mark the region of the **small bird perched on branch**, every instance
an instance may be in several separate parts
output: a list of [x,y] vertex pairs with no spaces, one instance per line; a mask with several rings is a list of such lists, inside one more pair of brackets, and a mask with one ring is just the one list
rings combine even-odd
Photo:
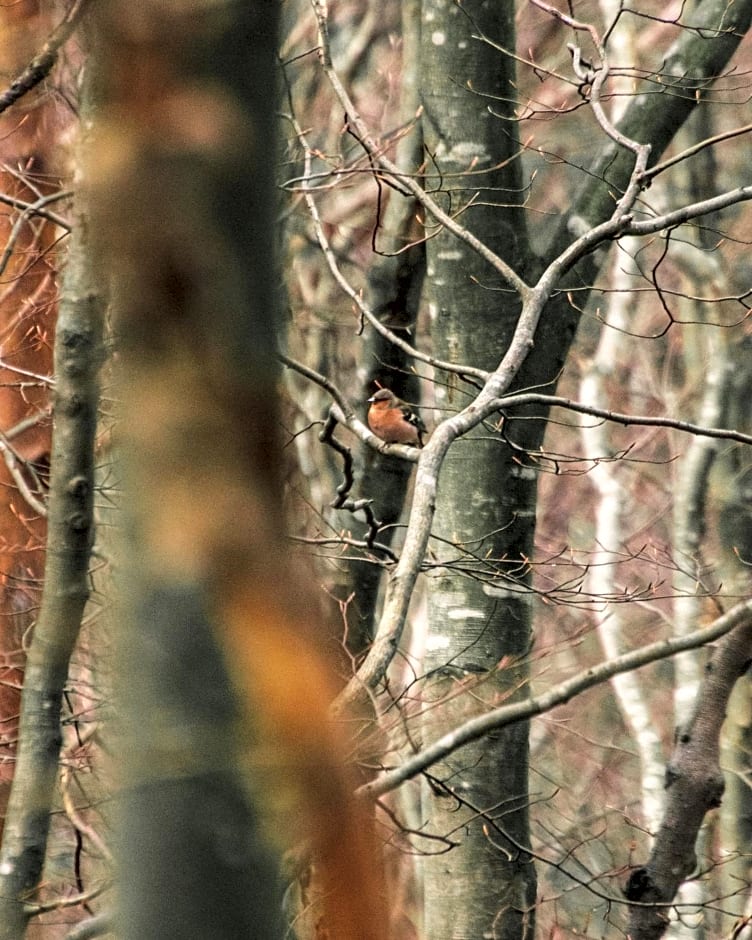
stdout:
[[420,416],[388,389],[381,389],[368,399],[369,407],[367,418],[369,427],[376,436],[388,443],[399,443],[420,447],[424,446],[422,436],[426,432],[426,428]]

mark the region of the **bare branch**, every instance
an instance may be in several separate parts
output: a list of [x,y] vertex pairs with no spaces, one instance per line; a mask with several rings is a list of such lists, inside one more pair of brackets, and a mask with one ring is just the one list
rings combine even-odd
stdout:
[[719,133],[700,141],[668,159],[657,164],[646,170],[643,176],[646,180],[651,179],[673,166],[695,155],[708,147],[713,146],[717,143],[752,132],[752,123],[729,131]]
[[9,87],[0,96],[0,114],[6,110],[49,75],[57,59],[60,49],[73,33],[87,7],[88,0],[76,0],[61,23],[53,32],[41,51],[11,83]]
[[664,427],[704,437],[734,441],[752,446],[752,436],[732,429],[713,428],[663,416],[630,415],[581,403],[563,397],[530,392],[511,395],[497,400],[495,405],[498,410],[502,410],[534,404],[540,404],[550,407],[560,407],[574,412],[599,418],[626,426]]
[[47,517],[47,507],[31,489],[23,473],[22,466],[26,464],[15,452],[4,435],[0,432],[0,452],[9,471],[19,491],[29,506],[42,517]]
[[77,925],[67,933],[65,940],[89,940],[110,933],[113,929],[115,917],[111,914],[106,912],[95,915]]
[[349,120],[356,129],[362,144],[366,149],[373,163],[399,181],[424,208],[444,227],[466,243],[492,266],[523,300],[529,293],[528,285],[508,264],[485,244],[440,207],[411,176],[407,175],[395,164],[385,156],[362,119],[333,66],[328,33],[328,13],[324,0],[311,0],[317,21],[320,43],[320,57],[324,71]]
[[438,359],[419,350],[388,328],[373,313],[363,297],[362,292],[352,286],[342,272],[325,232],[313,194],[307,183],[310,178],[310,164],[311,152],[306,142],[304,133],[295,119],[290,117],[296,132],[304,147],[304,155],[305,171],[303,177],[303,196],[313,223],[316,236],[332,276],[343,291],[353,302],[362,315],[372,325],[375,330],[415,360],[420,361],[447,372],[462,375],[471,375],[482,380],[488,378],[485,371],[469,365],[461,365]]
[[712,213],[752,198],[752,185],[735,189],[723,194],[681,208],[654,218],[640,221],[630,220],[625,226],[622,234],[640,236],[652,234],[681,224],[704,215]]
[[[21,199],[16,198],[4,193],[0,193],[0,202],[9,206],[23,210],[24,214],[30,217],[36,217],[43,218],[54,223],[66,231],[70,231],[71,225],[68,219],[44,207],[51,202],[56,200],[49,198],[40,206],[40,200],[30,203]],[[66,191],[56,194],[56,199],[64,199],[69,198],[73,195],[71,191]]]
[[724,788],[724,779],[719,763],[719,745],[721,728],[725,719],[728,700],[736,682],[748,669],[752,652],[752,623],[749,618],[752,602],[747,601],[741,606],[749,608],[718,646],[705,671],[705,678],[695,703],[694,714],[688,722],[678,729],[674,751],[666,771],[666,808],[648,863],[631,874],[625,894],[632,903],[629,935],[636,940],[656,940],[664,934],[668,923],[665,907],[674,897],[681,883],[692,874],[696,866],[694,847],[699,829],[708,810],[719,807]]
[[338,422],[350,430],[369,446],[382,453],[391,454],[416,463],[420,455],[414,447],[401,444],[389,444],[376,437],[365,424],[357,418],[352,408],[338,387],[326,377],[307,366],[280,353],[278,357],[281,362],[326,390],[331,396],[335,403],[331,408],[331,412]]
[[335,439],[334,431],[338,422],[331,411],[319,436],[319,440],[333,449],[343,457],[343,481],[338,485],[335,498],[331,503],[332,509],[344,509],[353,513],[361,511],[365,514],[368,528],[366,543],[368,549],[372,548],[382,524],[374,516],[370,499],[352,499],[349,494],[354,484],[353,462],[351,451]]
[[381,775],[358,789],[358,795],[372,799],[394,789],[459,748],[482,737],[492,731],[543,714],[619,674],[636,669],[686,650],[701,647],[731,632],[737,625],[747,622],[752,615],[752,599],[740,603],[707,626],[683,637],[659,641],[589,669],[555,686],[538,696],[502,706],[458,726],[405,762],[402,766]]
[[57,192],[40,198],[35,202],[26,206],[15,221],[10,233],[4,250],[0,260],[0,277],[4,273],[13,254],[18,239],[27,220],[37,214],[46,206],[67,197],[70,194],[63,192]]

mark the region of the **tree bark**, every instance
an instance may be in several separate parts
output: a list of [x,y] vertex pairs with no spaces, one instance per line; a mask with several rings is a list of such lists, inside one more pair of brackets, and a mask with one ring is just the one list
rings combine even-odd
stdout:
[[88,167],[103,263],[114,273],[113,294],[121,359],[122,433],[127,538],[118,709],[123,718],[119,937],[127,938],[274,938],[283,935],[278,854],[296,840],[307,842],[321,888],[315,912],[318,928],[333,940],[376,940],[383,935],[382,903],[368,819],[354,807],[336,732],[325,719],[334,688],[321,655],[310,587],[291,569],[285,541],[277,392],[276,331],[279,325],[273,248],[275,103],[274,94],[277,3],[233,4],[112,0],[103,23],[99,64],[104,100],[97,150]]
[[[529,559],[532,549],[536,477],[516,464],[503,436],[489,422],[451,447],[442,466],[431,548],[442,567],[429,581],[429,628],[423,696],[428,712],[423,736],[429,740],[479,697],[484,702],[526,691],[525,655],[530,645]],[[514,19],[511,5],[463,4],[431,0],[423,5],[421,70],[427,189],[436,190],[443,207],[454,214],[464,206],[463,224],[524,275],[529,256],[524,211],[520,204],[523,189],[514,120],[504,124],[488,112],[486,94],[505,107],[509,118],[514,94],[514,62],[471,38],[475,29],[513,45]],[[425,817],[433,833],[447,835],[457,844],[445,853],[424,858],[426,936],[431,940],[494,936],[507,940],[534,935],[535,870],[528,854],[527,722],[476,743],[432,770],[436,782],[423,788]],[[515,297],[508,295],[473,251],[444,231],[427,241],[427,295],[435,355],[450,362],[494,370],[508,346],[520,311]],[[436,385],[436,397],[444,416],[465,406],[476,391],[454,376]],[[506,658],[514,661],[507,668],[495,669]],[[472,678],[485,680],[477,688]]]
[[[28,206],[40,203],[40,191],[53,201],[58,181],[60,137],[66,126],[59,108],[43,86],[17,82],[40,52],[56,17],[61,15],[59,5],[22,0],[0,10],[0,73],[3,87],[0,96],[0,193],[17,203],[12,209],[5,200],[0,213],[0,242],[3,246],[0,273],[4,283],[0,308],[0,428],[1,432],[0,489],[5,495],[0,504],[0,653],[3,662],[0,671],[0,826],[6,810],[15,759],[24,657],[24,634],[29,630],[41,599],[46,531],[45,518],[21,490],[25,487],[42,500],[37,469],[45,475],[49,465],[51,381],[57,294],[53,260],[58,233],[52,221],[42,221]],[[29,172],[26,178],[13,168],[21,166]]]
[[21,938],[30,915],[27,905],[40,880],[44,861],[61,744],[61,708],[68,670],[89,592],[89,564],[93,533],[94,446],[99,398],[98,373],[101,364],[104,302],[100,284],[92,275],[89,259],[88,223],[79,205],[76,215],[76,231],[70,248],[55,340],[55,387],[45,580],[40,613],[35,627],[26,665],[19,734],[20,745],[0,857],[0,938]]
[[670,905],[681,882],[691,875],[696,866],[694,847],[698,832],[708,810],[719,807],[725,784],[719,763],[720,733],[730,696],[736,682],[746,672],[752,659],[752,622],[746,620],[719,642],[716,652],[706,666],[704,682],[691,719],[677,730],[676,745],[666,773],[666,809],[648,863],[631,874],[626,891],[627,898],[632,903],[630,911],[630,937],[634,940],[658,940],[667,928]]
[[[522,662],[530,640],[526,561],[532,552],[536,503],[535,480],[494,428],[487,426],[451,447],[441,471],[432,548],[444,566],[430,590],[431,629],[424,696],[432,704],[429,729],[440,713],[437,703],[455,698],[460,686],[502,661],[516,663],[495,675],[485,687],[490,698],[524,689],[526,677]],[[514,203],[523,189],[515,160],[519,149],[513,130],[514,75],[510,57],[497,52],[486,61],[483,47],[469,37],[472,31],[500,40],[505,48],[514,49],[511,10],[493,17],[479,6],[424,3],[423,30],[424,133],[435,197],[453,216],[478,191],[478,206],[464,207],[462,221],[529,283],[540,270],[527,242],[524,221]],[[499,736],[435,769],[439,783],[425,789],[427,817],[435,831],[451,832],[463,846],[426,860],[426,921],[429,940],[480,935],[492,925],[498,937],[532,936],[535,883],[527,856],[527,727],[522,725],[510,738]],[[427,243],[429,304],[438,356],[494,370],[507,350],[520,308],[474,253],[446,233],[429,231],[435,236]],[[751,22],[752,2],[735,8],[730,22],[727,5],[713,1],[702,4],[696,16],[709,30],[683,34],[664,70],[689,89],[719,74]],[[587,180],[545,253],[549,262],[574,240],[574,232],[609,219],[635,165],[633,152],[609,140],[600,149]],[[536,329],[534,345],[515,380],[515,388],[545,386],[554,389],[575,334],[579,314],[562,289],[551,297]],[[676,97],[638,96],[618,127],[629,138],[651,142],[650,165],[654,165],[697,101],[694,93]],[[539,420],[508,423],[504,434],[518,447],[534,450],[542,443],[546,410],[540,409]],[[586,256],[558,286],[577,285],[580,310],[605,254],[600,251]],[[450,379],[444,393],[436,396],[448,412],[466,405],[474,392]],[[483,94],[493,95],[494,107],[506,108],[508,121],[491,129]],[[504,168],[491,175],[483,172],[493,164]],[[492,846],[494,823],[500,845]]]

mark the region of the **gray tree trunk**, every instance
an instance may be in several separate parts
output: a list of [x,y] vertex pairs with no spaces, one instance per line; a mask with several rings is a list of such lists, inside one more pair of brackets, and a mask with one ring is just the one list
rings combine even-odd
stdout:
[[[534,524],[536,477],[512,463],[513,453],[498,430],[487,425],[449,450],[442,470],[431,549],[445,565],[429,582],[429,633],[424,698],[431,706],[426,722],[436,734],[436,724],[500,695],[527,694],[525,656],[530,644],[530,597],[527,590]],[[427,189],[440,189],[443,208],[455,212],[477,195],[478,205],[466,209],[461,221],[524,276],[528,251],[524,210],[518,205],[523,188],[515,126],[489,114],[487,94],[502,111],[512,112],[514,61],[470,37],[479,29],[514,46],[513,5],[472,2],[461,8],[447,0],[430,0],[423,5],[421,70]],[[432,940],[493,936],[506,939],[534,936],[535,869],[528,853],[527,724],[520,724],[469,747],[433,770],[434,784],[424,787],[424,816],[432,832],[450,837],[457,846],[424,860],[426,936]],[[434,351],[439,358],[491,370],[502,360],[520,311],[515,298],[507,294],[474,252],[448,234],[442,232],[427,242],[428,300]],[[448,386],[437,382],[437,402],[447,414],[465,406],[472,389],[450,377]],[[514,657],[513,665],[495,670],[503,657]],[[461,685],[470,683],[470,694],[458,696]]]
[[94,447],[99,399],[98,375],[102,360],[102,336],[105,303],[101,286],[94,281],[90,264],[87,219],[79,203],[75,215],[76,232],[70,246],[55,340],[55,389],[45,577],[41,608],[35,626],[25,672],[19,733],[20,744],[3,837],[0,859],[0,938],[15,940],[23,936],[32,911],[27,902],[39,885],[45,858],[62,741],[61,714],[69,667],[89,593],[89,563],[94,530]]
[[[526,689],[525,655],[531,642],[527,560],[532,553],[536,505],[535,476],[514,458],[516,447],[536,449],[545,429],[545,410],[538,410],[539,419],[482,429],[451,447],[441,474],[431,551],[443,565],[433,577],[429,594],[430,630],[424,698],[431,706],[424,724],[429,741],[455,717]],[[445,210],[455,213],[477,193],[476,205],[464,209],[460,219],[529,282],[541,268],[529,248],[522,210],[514,208],[523,190],[519,159],[513,112],[515,90],[512,58],[471,38],[483,33],[504,48],[515,50],[512,5],[453,4],[445,0],[425,0],[423,10],[422,83],[428,188]],[[452,840],[448,851],[425,859],[426,937],[431,940],[492,936],[510,940],[533,936],[535,880],[527,844],[527,727],[490,738],[435,768],[430,785],[425,786],[424,818],[430,830]],[[427,291],[437,356],[493,369],[505,353],[519,308],[487,268],[456,239],[429,230]],[[672,50],[664,69],[688,94],[639,96],[632,102],[619,126],[627,137],[651,143],[650,164],[655,163],[696,103],[696,84],[721,73],[750,22],[752,2],[735,6],[731,15],[724,0],[706,0],[695,13],[708,30],[687,31]],[[554,295],[541,319],[533,345],[515,386],[554,388],[576,332],[579,314],[605,254],[587,255],[560,286],[578,286],[577,309],[570,303],[564,290]],[[632,170],[635,155],[604,137],[588,177],[545,252],[551,260],[573,240],[572,222],[593,226],[609,218]],[[467,404],[467,388],[450,376],[438,398],[446,414]],[[490,116],[490,104],[509,121]]]

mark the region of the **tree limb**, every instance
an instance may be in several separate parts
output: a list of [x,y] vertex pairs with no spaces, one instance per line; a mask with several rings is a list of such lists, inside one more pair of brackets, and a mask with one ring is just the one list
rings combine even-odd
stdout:
[[696,866],[694,847],[698,832],[707,811],[720,805],[724,787],[723,775],[719,763],[719,744],[721,728],[725,719],[728,700],[735,683],[748,670],[752,656],[752,602],[748,601],[734,609],[745,608],[734,629],[723,638],[705,669],[705,676],[690,720],[677,730],[675,748],[666,770],[666,809],[647,864],[632,873],[626,888],[626,897],[632,902],[629,935],[633,940],[658,940],[669,926],[666,906],[673,899],[681,883],[690,876]]
[[0,96],[0,113],[2,113],[47,77],[50,73],[57,59],[60,50],[73,33],[88,5],[88,0],[76,0],[63,20],[53,32],[41,50]]
[[393,770],[384,773],[359,788],[357,794],[372,799],[392,790],[459,748],[503,727],[543,714],[617,675],[649,664],[686,650],[700,647],[728,634],[739,625],[752,629],[748,622],[752,616],[752,599],[737,605],[709,625],[683,637],[659,641],[588,669],[534,697],[498,707],[455,728]]

